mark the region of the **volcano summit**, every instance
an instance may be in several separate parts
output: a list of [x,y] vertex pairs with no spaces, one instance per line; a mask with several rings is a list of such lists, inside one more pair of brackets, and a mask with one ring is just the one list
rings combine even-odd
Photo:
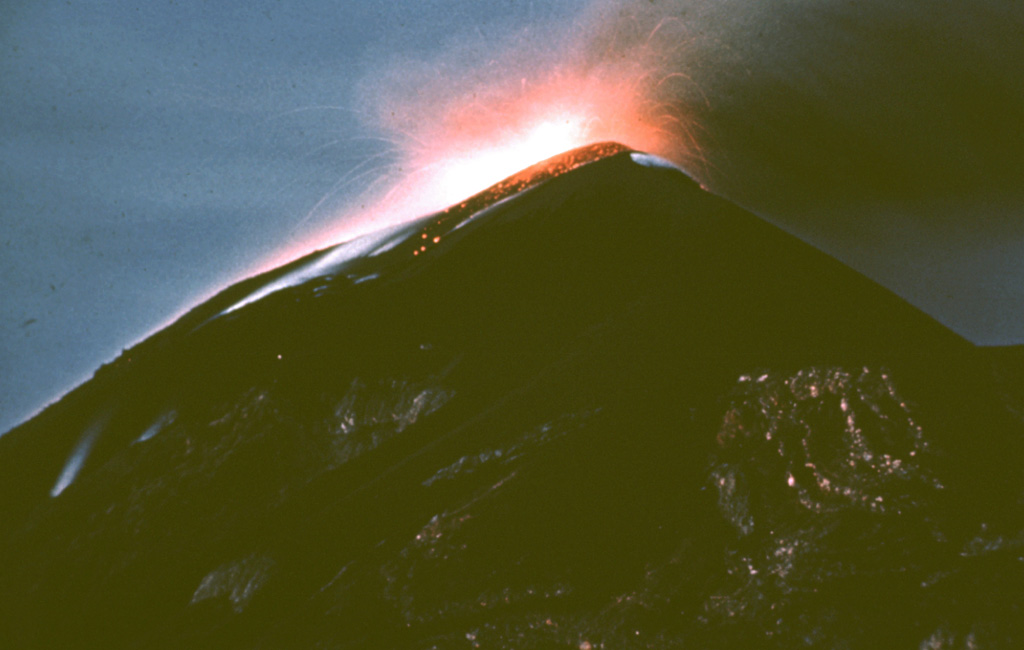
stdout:
[[857,272],[700,187],[673,166],[617,144],[579,149],[532,168],[448,210],[321,251],[227,289],[117,359],[44,412],[0,438],[0,513],[3,523],[0,628],[3,647],[212,648],[919,648],[1015,647],[1024,642],[1024,520],[1022,510],[1024,359],[1019,349],[979,349]]

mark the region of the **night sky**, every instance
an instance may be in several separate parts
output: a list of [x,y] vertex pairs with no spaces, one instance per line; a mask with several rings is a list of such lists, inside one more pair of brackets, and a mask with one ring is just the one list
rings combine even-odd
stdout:
[[[0,301],[0,431],[4,431],[88,377],[97,367],[211,294],[288,252],[298,252],[402,178],[402,154],[416,138],[415,128],[436,119],[444,98],[477,98],[487,84],[530,82],[570,58],[578,75],[636,58],[655,79],[653,100],[675,112],[664,150],[712,190],[803,237],[892,289],[971,340],[986,344],[1024,341],[1024,74],[1024,4],[1013,0],[983,0],[968,4],[930,0],[849,3],[800,1],[636,2],[438,0],[434,2],[253,2],[245,3],[12,0],[0,12]],[[404,122],[381,119],[395,105],[405,107]]]

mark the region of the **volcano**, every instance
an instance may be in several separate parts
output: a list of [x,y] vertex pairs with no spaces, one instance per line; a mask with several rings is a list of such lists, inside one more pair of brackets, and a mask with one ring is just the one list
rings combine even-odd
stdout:
[[1020,647],[1024,642],[1024,447],[1024,354],[1019,348],[977,348],[861,274],[701,187],[670,163],[616,144],[599,144],[548,160],[446,210],[309,255],[229,288],[98,370],[93,378],[0,439],[0,639],[4,648],[910,648]]

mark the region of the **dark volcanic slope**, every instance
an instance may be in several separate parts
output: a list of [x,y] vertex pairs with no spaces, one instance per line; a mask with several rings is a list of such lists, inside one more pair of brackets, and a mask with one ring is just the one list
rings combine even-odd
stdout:
[[0,439],[0,506],[3,516],[0,647],[212,648],[741,648],[1014,647],[1024,642],[1024,523],[1021,516],[1022,355],[1016,350],[978,350],[888,292],[832,259],[699,188],[680,172],[613,145],[601,145],[530,171],[441,214],[309,256],[287,267],[236,285],[122,356],[56,405]]

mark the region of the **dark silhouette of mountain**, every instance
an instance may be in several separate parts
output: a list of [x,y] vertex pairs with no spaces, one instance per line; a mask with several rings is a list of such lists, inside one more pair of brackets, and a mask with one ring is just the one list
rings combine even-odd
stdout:
[[120,357],[38,416],[0,438],[1,637],[4,648],[742,648],[1015,647],[1024,641],[1024,530],[1021,475],[1024,360],[1021,349],[978,349],[864,276],[700,187],[678,170],[617,144],[579,149],[530,169],[451,209],[317,253],[231,287]]

